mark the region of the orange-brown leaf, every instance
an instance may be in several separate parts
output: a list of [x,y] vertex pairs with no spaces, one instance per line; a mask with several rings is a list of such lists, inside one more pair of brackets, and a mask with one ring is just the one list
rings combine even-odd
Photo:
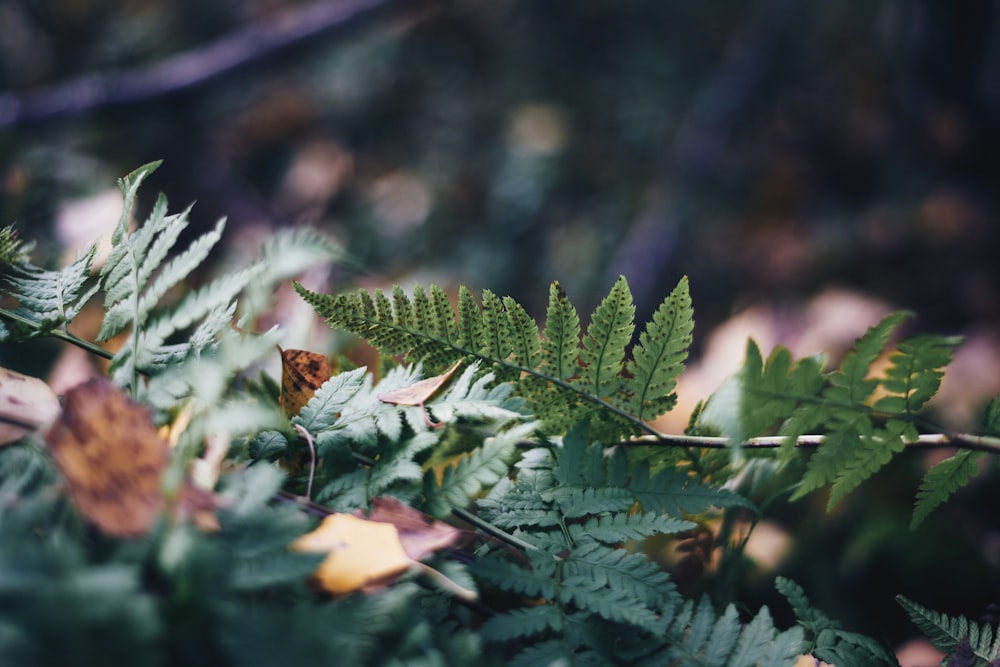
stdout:
[[332,369],[328,358],[321,354],[304,350],[283,350],[279,349],[282,361],[281,408],[284,414],[289,417],[295,416],[312,397],[318,388],[332,376]]
[[141,536],[150,530],[165,505],[161,484],[169,457],[169,444],[159,435],[146,409],[130,400],[106,378],[94,378],[71,389],[65,394],[63,412],[45,436],[52,455],[66,482],[72,499],[80,514],[107,534],[115,536]]
[[5,369],[0,368],[0,445],[11,443],[32,432],[45,430],[57,417],[61,408],[57,397],[51,388],[42,380]]
[[403,548],[398,531],[392,524],[362,519],[349,514],[335,513],[325,518],[318,528],[295,541],[292,546],[294,550],[328,554],[315,573],[315,578],[323,589],[334,594],[347,594],[386,582],[409,569],[414,563]]

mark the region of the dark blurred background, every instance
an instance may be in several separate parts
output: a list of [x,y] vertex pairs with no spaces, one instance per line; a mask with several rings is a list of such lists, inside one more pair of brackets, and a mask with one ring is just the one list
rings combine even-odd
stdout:
[[[283,226],[311,224],[335,236],[360,265],[330,285],[432,282],[510,294],[540,317],[550,280],[559,279],[581,312],[590,312],[621,272],[629,279],[643,321],[683,274],[690,276],[697,318],[696,349],[732,314],[759,307],[776,342],[800,335],[807,306],[832,288],[856,302],[914,310],[919,330],[967,334],[980,345],[963,386],[997,388],[1000,263],[996,154],[1000,137],[1000,4],[986,0],[807,3],[791,0],[688,2],[664,0],[327,0],[0,0],[0,220],[39,240],[37,263],[56,262],[64,249],[117,216],[114,180],[153,158],[166,160],[143,194],[165,191],[176,209],[197,199],[193,226],[203,230],[225,214],[232,237],[245,238]],[[785,523],[800,538],[785,565],[816,599],[855,628],[900,640],[913,631],[891,601],[894,593],[975,617],[997,596],[1000,531],[984,508],[996,500],[989,483],[976,486],[918,534],[904,529],[921,462],[910,460],[883,483],[885,512],[862,502],[818,527],[809,520],[816,507]],[[851,319],[849,308],[830,317]]]

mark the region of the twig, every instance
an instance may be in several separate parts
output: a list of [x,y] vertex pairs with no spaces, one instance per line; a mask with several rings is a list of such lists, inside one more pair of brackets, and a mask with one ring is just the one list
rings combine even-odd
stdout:
[[[948,433],[920,434],[916,441],[906,445],[909,449],[927,449],[956,448],[1000,454],[1000,438],[963,433],[949,434]],[[724,437],[716,437],[660,434],[634,437],[620,444],[628,446],[653,445],[663,445],[717,449],[732,447],[731,439]],[[771,449],[780,447],[787,439],[783,436],[767,436],[749,439],[739,444],[740,449]],[[826,440],[824,435],[803,435],[796,438],[794,446],[800,448],[817,448]]]
[[295,428],[308,444],[311,456],[309,477],[308,478],[306,493],[306,499],[311,501],[311,491],[314,479],[317,460],[316,459],[316,450],[311,435],[308,430],[299,424],[295,424]]
[[101,74],[93,74],[20,94],[0,94],[0,128],[82,113],[110,106],[142,101],[180,91],[206,82],[303,40],[345,24],[356,17],[388,4],[389,0],[319,0],[309,4],[281,12],[251,24],[198,49],[178,54],[151,65]]

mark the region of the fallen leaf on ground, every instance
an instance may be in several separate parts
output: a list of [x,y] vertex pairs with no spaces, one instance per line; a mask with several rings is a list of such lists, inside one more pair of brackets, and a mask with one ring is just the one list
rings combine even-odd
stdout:
[[476,592],[464,588],[419,560],[452,544],[462,535],[460,530],[430,517],[391,498],[375,498],[369,518],[356,515],[337,513],[327,516],[317,528],[294,542],[292,548],[298,551],[328,554],[315,573],[316,580],[325,591],[340,595],[376,589],[389,583],[396,577],[410,570],[426,575],[445,591],[460,598],[471,600],[476,598]]
[[416,510],[391,497],[379,497],[372,500],[372,510],[367,518],[371,521],[388,523],[396,527],[402,547],[411,559],[418,561],[439,550],[453,545],[462,534],[461,530]]
[[71,389],[65,394],[63,411],[46,435],[51,453],[67,484],[71,498],[80,514],[109,536],[141,536],[149,531],[164,506],[162,479],[169,460],[169,445],[158,433],[147,410],[129,399],[106,378],[94,378]]
[[403,547],[396,527],[391,524],[362,519],[349,514],[335,513],[325,518],[318,528],[295,541],[291,547],[300,552],[329,553],[314,575],[323,589],[335,594],[347,594],[382,583],[408,570],[415,563],[407,554]]
[[[424,408],[424,404],[446,383],[460,366],[461,362],[456,362],[451,368],[439,375],[424,379],[406,387],[380,394],[376,397],[381,401],[387,403],[406,406],[417,406]],[[424,409],[424,417],[429,427],[436,428],[442,424],[431,422]]]
[[0,445],[10,444],[33,432],[46,430],[57,417],[61,409],[58,398],[51,388],[42,380],[5,369],[0,368]]
[[318,388],[324,384],[332,376],[332,369],[328,358],[321,354],[304,350],[291,349],[286,351],[279,348],[282,360],[282,376],[280,404],[283,414],[290,417],[298,414],[301,409],[313,396]]

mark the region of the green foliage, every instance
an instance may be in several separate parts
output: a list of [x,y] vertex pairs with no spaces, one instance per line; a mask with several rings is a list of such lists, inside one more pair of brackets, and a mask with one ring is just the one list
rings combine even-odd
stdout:
[[937,649],[949,655],[951,659],[948,664],[959,664],[973,667],[994,665],[1000,658],[1000,635],[994,626],[984,623],[976,623],[963,616],[950,616],[928,609],[901,595],[896,599],[910,617]]
[[[161,314],[154,310],[164,297],[201,265],[221,237],[225,222],[220,219],[214,230],[199,237],[183,252],[167,259],[188,224],[189,209],[179,214],[167,215],[167,199],[161,194],[144,223],[132,232],[128,230],[135,196],[140,185],[160,164],[152,163],[138,169],[118,182],[126,204],[112,238],[112,252],[102,267],[105,314],[97,341],[106,341],[127,329],[131,330],[128,339],[112,361],[112,377],[117,383],[138,389],[138,376],[200,352],[213,343],[221,331],[228,326],[235,312],[234,298],[248,283],[259,267],[235,272],[185,296],[172,312]],[[184,343],[167,343],[171,336],[194,325],[198,326]]]
[[[919,336],[900,342],[891,356],[883,377],[873,377],[872,367],[907,314],[893,313],[868,330],[856,343],[837,369],[827,372],[815,357],[793,362],[788,350],[779,346],[765,363],[754,341],[748,343],[746,361],[736,383],[730,384],[710,400],[701,417],[700,425],[717,425],[729,434],[737,444],[775,429],[784,437],[784,456],[798,456],[796,445],[802,435],[823,433],[822,444],[812,456],[792,496],[792,501],[829,485],[828,508],[832,508],[851,491],[875,474],[908,445],[919,440],[920,411],[937,391],[945,367],[960,341],[955,337]],[[915,512],[914,526],[967,480],[972,472],[964,456],[925,477]]]
[[[624,277],[616,282],[581,334],[580,317],[557,282],[551,285],[543,329],[510,297],[459,289],[455,308],[442,288],[327,296],[297,288],[322,317],[409,363],[388,363],[379,380],[365,368],[341,371],[322,384],[297,415],[280,415],[275,379],[247,380],[247,372],[274,350],[280,331],[253,332],[275,284],[336,253],[335,247],[309,231],[282,233],[264,247],[261,260],[185,293],[186,284],[220,237],[222,225],[175,252],[189,212],[169,215],[162,195],[143,224],[130,231],[128,223],[137,190],[156,162],[121,179],[125,208],[97,282],[91,286],[92,250],[58,272],[31,267],[12,232],[0,233],[0,254],[10,261],[8,284],[18,308],[0,312],[10,341],[48,334],[110,357],[102,348],[67,334],[65,327],[98,290],[105,293],[102,339],[127,334],[125,345],[112,359],[111,374],[167,424],[181,411],[190,421],[179,437],[165,485],[172,506],[152,532],[129,542],[107,538],[83,523],[61,489],[62,481],[34,435],[0,449],[0,658],[2,664],[358,664],[665,665],[680,667],[792,665],[803,652],[839,666],[896,664],[885,645],[843,627],[813,607],[798,584],[779,577],[776,588],[789,600],[798,623],[785,631],[774,626],[772,611],[685,593],[650,553],[651,540],[682,540],[699,526],[719,519],[724,543],[735,516],[759,518],[761,511],[747,498],[804,454],[803,442],[822,442],[808,458],[792,499],[829,485],[831,507],[922,435],[924,407],[937,391],[958,339],[920,335],[897,344],[881,377],[872,372],[906,315],[893,314],[869,330],[835,370],[778,348],[766,359],[751,341],[743,370],[696,411],[692,432],[724,432],[724,438],[656,434],[646,422],[674,407],[676,385],[691,344],[692,310],[686,278],[665,298],[634,343],[634,304]],[[288,547],[331,511],[366,511],[383,495],[440,519],[460,522],[469,539],[426,557],[436,570],[468,590],[458,599],[425,570],[404,573],[375,590],[334,598],[318,595],[306,585],[320,558]],[[1000,400],[987,408],[982,437],[940,435],[943,444],[974,443],[928,471],[918,493],[913,526],[969,481],[1000,430]],[[961,665],[998,659],[994,628],[933,612],[899,598],[916,623]],[[177,481],[211,441],[228,445],[214,497],[218,530],[204,530],[175,510]],[[464,366],[420,406],[397,405],[386,397],[458,361]],[[782,447],[742,454],[776,432]]]
[[558,282],[551,285],[544,333],[516,301],[484,291],[480,307],[467,289],[459,289],[457,313],[442,288],[416,286],[411,299],[398,287],[393,288],[391,300],[380,290],[335,296],[318,294],[297,286],[299,292],[331,326],[357,334],[387,355],[402,355],[433,370],[440,370],[461,359],[472,359],[497,368],[500,379],[515,379],[524,374],[517,386],[547,433],[561,433],[582,419],[591,419],[608,439],[650,430],[646,422],[670,410],[677,401],[673,391],[690,346],[693,323],[687,280],[683,279],[659,307],[631,353],[632,360],[625,362],[634,329],[632,296],[622,276],[595,311],[581,343],[578,314]]
[[[739,665],[792,664],[800,651],[799,632],[777,633],[765,609],[745,628],[732,606],[717,620],[707,599],[698,606],[699,612],[693,616],[668,576],[645,556],[618,546],[647,536],[679,534],[695,525],[682,517],[682,507],[691,513],[738,503],[732,494],[702,484],[694,501],[687,502],[682,484],[670,489],[641,483],[637,492],[622,479],[651,479],[648,459],[632,465],[620,449],[607,458],[603,445],[591,440],[586,428],[576,427],[560,442],[525,453],[515,479],[498,483],[478,504],[481,517],[492,525],[511,531],[532,548],[514,560],[502,549],[482,554],[471,567],[473,574],[497,588],[536,601],[534,606],[516,606],[491,618],[483,628],[483,637],[507,651],[512,664],[530,664],[542,654],[598,664]],[[613,647],[604,644],[604,635],[614,633],[618,638]],[[576,625],[587,629],[576,633],[567,632]],[[664,507],[677,508],[674,515]]]
[[792,606],[800,625],[806,630],[810,645],[807,650],[823,661],[845,667],[873,667],[877,665],[897,666],[898,663],[891,651],[881,644],[863,635],[842,629],[839,623],[831,619],[817,609],[813,608],[801,587],[793,581],[780,577],[776,580],[776,587],[786,598]]

